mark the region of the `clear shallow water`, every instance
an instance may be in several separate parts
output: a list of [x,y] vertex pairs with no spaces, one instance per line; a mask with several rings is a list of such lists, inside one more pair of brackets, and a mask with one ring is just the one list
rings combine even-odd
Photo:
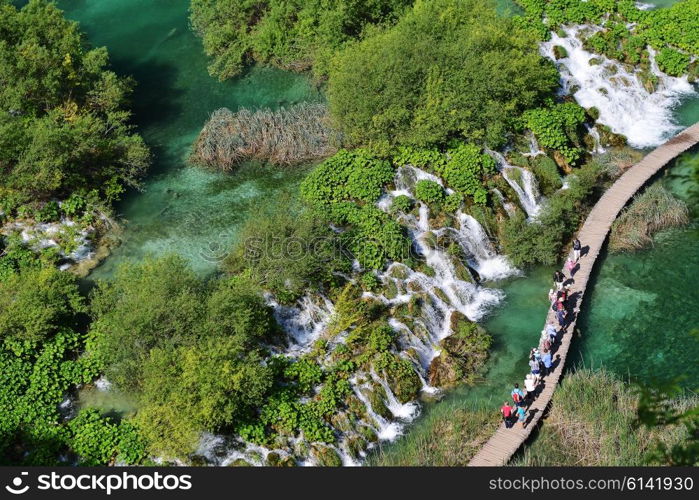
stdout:
[[92,277],[106,277],[125,258],[142,258],[147,254],[177,253],[185,257],[198,272],[206,273],[214,270],[223,248],[231,243],[242,223],[285,190],[294,191],[304,169],[284,170],[251,165],[237,175],[216,173],[186,166],[185,159],[194,140],[212,111],[224,106],[234,110],[240,107],[276,107],[321,97],[306,77],[270,68],[254,68],[237,80],[221,83],[208,76],[202,45],[188,27],[188,0],[62,0],[57,3],[69,18],[79,21],[91,44],[108,47],[113,67],[120,75],[132,75],[138,82],[133,101],[134,120],[154,154],[154,164],[142,192],[130,192],[117,208],[120,214],[128,221],[121,245],[105,263],[94,271]]
[[[697,219],[697,199],[689,196],[688,190],[696,185],[691,179],[691,170],[687,162],[680,161],[658,180],[678,196],[686,200],[694,212],[694,221],[689,227],[661,232],[655,238],[655,245],[650,249],[634,253],[604,254],[597,266],[592,289],[585,301],[579,324],[584,336],[573,346],[572,363],[595,367],[603,366],[620,375],[642,384],[670,381],[683,376],[682,386],[695,390],[699,387],[699,339],[688,335],[691,330],[699,327],[697,312],[699,308],[699,294],[696,287],[699,280],[699,226]],[[699,161],[699,153],[694,152],[694,161]]]

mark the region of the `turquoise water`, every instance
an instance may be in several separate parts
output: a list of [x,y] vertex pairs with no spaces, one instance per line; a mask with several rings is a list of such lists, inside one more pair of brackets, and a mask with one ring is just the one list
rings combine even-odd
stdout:
[[574,346],[573,364],[582,364],[593,367],[601,366],[641,384],[663,383],[682,377],[682,386],[695,390],[699,388],[699,340],[688,333],[699,326],[696,312],[699,308],[699,294],[696,287],[699,282],[699,224],[697,220],[697,198],[689,192],[698,187],[691,177],[690,157],[695,162],[699,162],[699,154],[695,153],[684,157],[658,180],[680,197],[686,200],[694,210],[694,221],[689,227],[661,232],[655,238],[654,246],[650,249],[634,253],[603,255],[597,265],[592,289],[585,302],[579,323],[583,336]]
[[[154,153],[155,163],[142,192],[131,192],[117,208],[128,222],[121,245],[92,276],[107,277],[117,264],[127,258],[139,259],[149,253],[175,252],[185,257],[201,274],[212,271],[243,223],[285,191],[294,193],[304,169],[284,170],[249,164],[233,175],[219,174],[187,166],[185,160],[191,145],[211,111],[219,107],[269,107],[322,98],[305,77],[267,68],[254,68],[237,80],[221,84],[208,76],[200,42],[191,33],[187,24],[187,0],[64,0],[58,2],[70,18],[78,20],[93,46],[107,45],[116,72],[134,76],[138,83],[134,98],[135,121]],[[688,374],[685,386],[699,385],[698,354],[687,337],[699,299],[692,286],[697,280],[697,226],[660,235],[654,249],[630,255],[605,256],[599,264],[594,288],[587,301],[580,324],[583,336],[576,340],[573,361],[607,368],[642,382]],[[546,294],[552,269],[538,267],[523,277],[498,284],[508,294],[505,303],[485,322],[495,341],[485,379],[475,387],[460,387],[449,393],[440,404],[428,404],[414,429],[430,425],[432,418],[455,407],[486,405],[494,408],[508,395],[512,382],[519,382],[527,371],[526,354],[537,341],[547,306]],[[699,120],[699,99],[684,101],[676,111],[677,121],[686,126]],[[675,192],[682,193],[687,184],[682,174],[664,180]],[[505,8],[509,1],[503,0],[498,5]]]
[[200,40],[195,37],[188,26],[188,0],[63,0],[58,3],[69,18],[79,21],[91,44],[108,47],[113,67],[120,75],[132,75],[137,82],[133,103],[134,119],[154,155],[154,164],[142,192],[130,192],[118,207],[118,212],[128,221],[121,246],[93,273],[93,277],[107,277],[124,258],[142,259],[146,254],[177,253],[185,257],[198,272],[207,273],[214,269],[222,253],[232,242],[242,223],[285,190],[295,191],[304,169],[284,170],[249,164],[239,175],[225,175],[187,166],[185,160],[193,142],[211,112],[224,106],[234,110],[240,107],[276,107],[306,100],[320,99],[320,95],[305,76],[268,68],[254,68],[237,80],[221,83],[208,75]]

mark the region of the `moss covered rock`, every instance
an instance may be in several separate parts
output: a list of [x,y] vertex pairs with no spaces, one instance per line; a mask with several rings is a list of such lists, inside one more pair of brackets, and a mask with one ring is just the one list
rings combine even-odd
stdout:
[[341,458],[333,448],[323,445],[315,444],[311,448],[311,455],[318,466],[325,467],[338,467],[342,466],[342,462]]
[[557,45],[553,47],[553,54],[555,59],[557,60],[562,59],[568,57],[568,53],[566,49],[562,46]]
[[451,325],[454,333],[440,342],[441,351],[440,355],[433,359],[428,370],[428,380],[431,385],[444,388],[453,386],[459,383],[472,382],[485,363],[492,340],[485,330],[477,324],[470,321],[458,313],[454,313],[450,319]]

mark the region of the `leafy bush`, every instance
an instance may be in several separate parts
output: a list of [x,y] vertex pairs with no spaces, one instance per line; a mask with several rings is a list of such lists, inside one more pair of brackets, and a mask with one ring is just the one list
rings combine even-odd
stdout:
[[567,102],[548,107],[529,110],[522,115],[525,126],[533,132],[541,146],[550,150],[557,151],[571,164],[576,164],[582,157],[584,150],[573,143],[578,140],[578,128],[585,120],[585,109],[573,102]]
[[350,2],[314,0],[269,0],[262,3],[248,0],[191,0],[191,21],[195,31],[202,37],[205,52],[212,59],[208,69],[211,74],[223,80],[234,76],[241,72],[244,66],[253,61],[274,64],[283,68],[301,70],[314,66],[316,73],[324,74],[331,55],[349,41],[358,38],[370,26],[389,23],[399,15],[405,6],[410,4],[410,0],[361,0]]
[[549,196],[562,187],[562,180],[557,166],[553,160],[545,155],[539,155],[532,159],[532,170],[537,179],[541,191],[545,196]]
[[528,222],[524,214],[519,212],[505,223],[501,237],[501,242],[504,251],[516,266],[524,266],[538,263],[552,266],[557,260],[565,242],[569,240],[582,219],[587,208],[592,201],[596,186],[603,174],[603,168],[597,163],[588,163],[577,170],[575,175],[571,176],[569,188],[555,193],[550,197],[535,221]]
[[431,205],[439,205],[444,200],[445,196],[444,190],[437,182],[429,180],[419,180],[415,186],[415,195],[417,199]]
[[436,0],[417,2],[392,28],[372,32],[358,43],[349,45],[335,57],[329,74],[328,97],[331,114],[350,142],[356,144],[383,144],[413,146],[443,145],[453,138],[485,141],[493,146],[502,145],[517,113],[538,104],[541,98],[556,87],[558,79],[554,66],[539,55],[535,38],[511,19],[498,16],[491,4],[483,0]]
[[410,212],[414,206],[413,201],[409,196],[403,195],[398,195],[392,200],[391,209],[393,213],[400,211],[406,213]]
[[[135,186],[149,164],[149,152],[140,136],[134,133],[126,103],[132,84],[108,69],[108,56],[105,48],[89,49],[75,22],[66,20],[52,1],[31,0],[19,10],[11,3],[3,2],[0,23],[3,43],[0,47],[0,70],[6,83],[0,90],[0,108],[4,110],[0,115],[0,164],[4,174],[0,178],[0,190],[11,195],[13,209],[33,200],[45,201],[66,196],[79,189],[98,189],[105,200],[112,201],[124,185]],[[40,214],[44,218],[57,216],[52,205],[50,213]]]
[[461,206],[463,202],[463,196],[458,193],[452,193],[446,197],[442,205],[445,212],[448,213],[453,213],[457,211]]
[[673,49],[666,47],[659,51],[656,57],[656,61],[660,70],[672,76],[680,76],[685,74],[688,72],[690,60],[690,56]]
[[464,195],[473,197],[475,202],[483,204],[487,203],[487,191],[483,183],[487,176],[496,172],[494,159],[486,154],[481,152],[481,148],[471,144],[463,144],[447,152],[448,160],[443,166],[439,166],[435,169],[445,181],[448,186]]
[[315,205],[323,206],[344,201],[354,201],[370,203],[377,201],[381,194],[384,186],[393,179],[394,172],[389,162],[378,159],[366,150],[358,149],[352,151],[342,150],[316,167],[303,181],[301,187],[301,193],[304,199]]
[[308,290],[318,290],[333,282],[336,278],[335,271],[349,271],[351,265],[348,252],[344,249],[339,237],[331,228],[327,217],[319,210],[312,210],[288,200],[281,200],[272,209],[264,211],[259,216],[245,224],[238,239],[239,243],[224,261],[224,268],[230,273],[248,272],[261,286],[275,294],[277,299],[285,303],[292,303]]

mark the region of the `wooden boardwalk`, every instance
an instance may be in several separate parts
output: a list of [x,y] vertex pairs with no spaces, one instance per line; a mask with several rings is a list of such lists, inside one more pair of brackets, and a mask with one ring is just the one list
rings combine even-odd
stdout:
[[[572,319],[565,330],[558,337],[559,341],[553,353],[554,368],[550,374],[544,377],[535,400],[528,409],[527,420],[523,429],[517,423],[512,429],[506,429],[503,424],[470,461],[468,466],[500,466],[506,464],[535,428],[545,412],[560,379],[571,343],[581,302],[596,259],[605,241],[612,224],[621,210],[639,189],[655,174],[669,162],[677,156],[699,142],[699,122],[674,137],[647,155],[637,164],[628,169],[603,195],[591,211],[578,235],[583,248],[583,256],[573,278],[571,289],[571,302]],[[550,308],[545,322],[551,322],[557,325],[555,315]]]

